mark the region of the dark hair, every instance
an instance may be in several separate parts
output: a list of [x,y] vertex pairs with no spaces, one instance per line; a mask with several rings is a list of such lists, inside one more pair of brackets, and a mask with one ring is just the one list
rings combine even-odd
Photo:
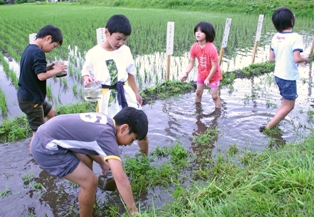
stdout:
[[141,110],[131,107],[126,107],[119,111],[113,118],[117,126],[121,126],[123,124],[128,124],[129,128],[129,134],[134,133],[137,135],[139,141],[145,138],[147,134],[148,130],[148,120],[146,114]]
[[278,32],[281,32],[286,29],[293,28],[293,27],[295,23],[295,18],[293,13],[289,8],[285,7],[278,7],[274,12],[272,16],[272,21],[274,26]]
[[108,20],[105,28],[107,28],[110,34],[117,32],[121,33],[127,36],[129,36],[131,33],[131,25],[129,19],[125,16],[121,14],[116,14],[118,15],[114,15]]
[[56,42],[58,42],[61,47],[63,40],[62,32],[58,27],[51,25],[47,25],[43,27],[38,31],[38,32],[36,36],[36,40],[38,38],[43,38],[49,35],[51,35],[52,39],[51,43]]
[[201,31],[201,32],[205,33],[206,37],[206,41],[209,42],[213,42],[215,38],[215,30],[212,24],[208,22],[203,21],[196,24],[196,26],[194,28],[194,34],[196,33],[199,28]]

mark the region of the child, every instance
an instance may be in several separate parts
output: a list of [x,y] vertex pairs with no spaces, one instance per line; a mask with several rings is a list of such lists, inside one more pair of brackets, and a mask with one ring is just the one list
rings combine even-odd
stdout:
[[33,136],[39,126],[45,122],[45,116],[48,120],[55,116],[55,111],[52,107],[52,105],[45,100],[46,96],[46,80],[65,70],[66,66],[62,63],[54,67],[54,63],[48,66],[47,65],[45,54],[51,51],[60,44],[61,47],[63,40],[61,30],[57,27],[51,25],[47,25],[40,29],[36,36],[36,38],[34,42],[26,47],[22,55],[20,63],[20,72],[17,95],[20,109],[26,114],[30,127],[33,132]]
[[[85,87],[91,82],[100,82],[102,85],[102,97],[98,102],[97,111],[107,114],[112,117],[123,108],[128,106],[141,109],[142,99],[138,91],[135,79],[136,69],[132,55],[128,46],[124,45],[131,32],[131,26],[128,18],[123,15],[113,15],[107,22],[104,32],[106,36],[104,42],[95,46],[86,53],[86,60],[83,66],[82,73]],[[148,139],[146,138],[138,143],[141,150],[148,156]]]
[[275,80],[279,88],[280,94],[282,97],[282,103],[277,110],[275,115],[269,123],[265,126],[261,126],[258,131],[262,132],[266,129],[271,129],[287,116],[290,111],[294,108],[295,103],[295,99],[298,97],[297,92],[296,80],[300,78],[300,75],[298,70],[297,63],[300,63],[308,61],[308,57],[301,57],[299,52],[303,52],[303,45],[302,36],[292,31],[293,27],[295,23],[295,17],[292,11],[288,8],[284,7],[280,7],[274,11],[272,17],[272,21],[274,26],[278,32],[273,37],[271,43],[271,48],[269,57],[269,61],[275,62],[275,71],[274,69]]
[[222,79],[222,75],[219,63],[218,62],[218,53],[216,48],[212,42],[214,41],[215,37],[215,30],[211,23],[207,22],[199,22],[194,28],[194,32],[197,42],[191,47],[190,54],[190,62],[187,67],[184,75],[181,79],[181,81],[185,81],[188,75],[193,68],[195,61],[196,57],[198,61],[198,69],[197,86],[195,102],[201,102],[204,89],[205,85],[207,85],[211,88],[212,98],[215,104],[215,108],[221,108],[221,103],[219,95],[219,90],[220,80]]
[[95,160],[102,169],[104,174],[110,167],[119,192],[127,207],[131,215],[138,214],[136,206],[129,181],[124,171],[119,152],[119,146],[124,145],[130,145],[135,140],[141,140],[146,137],[148,129],[148,122],[146,114],[142,111],[131,107],[126,107],[114,116],[113,119],[102,113],[86,113],[61,115],[56,117],[39,127],[34,137],[32,144],[32,152],[34,158],[41,168],[45,170],[52,175],[59,177],[63,177],[68,180],[74,182],[80,186],[80,192],[78,196],[80,211],[80,216],[92,216],[95,200],[98,180],[92,169],[92,164]]

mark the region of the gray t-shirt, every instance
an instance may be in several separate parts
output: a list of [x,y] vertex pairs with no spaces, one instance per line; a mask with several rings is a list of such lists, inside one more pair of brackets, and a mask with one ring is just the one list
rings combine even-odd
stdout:
[[57,150],[59,146],[77,153],[102,156],[105,160],[112,158],[120,160],[119,149],[116,139],[116,133],[114,120],[102,113],[82,113],[78,114],[58,115],[39,127],[36,133],[40,141],[45,148],[49,150]]

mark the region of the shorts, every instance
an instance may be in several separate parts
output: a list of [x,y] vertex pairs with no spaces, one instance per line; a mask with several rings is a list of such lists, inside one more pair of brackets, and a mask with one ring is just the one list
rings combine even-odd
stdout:
[[37,135],[36,133],[33,138],[31,148],[32,154],[34,158],[40,167],[45,170],[50,174],[56,176],[60,178],[65,176],[71,173],[76,169],[80,162],[80,161],[74,153],[70,151],[59,146],[57,146],[57,150],[46,149],[46,145],[45,145],[41,143]]
[[275,76],[275,80],[279,88],[280,94],[284,99],[289,100],[294,100],[298,97],[297,92],[296,81],[294,80],[286,80],[279,78]]
[[[215,81],[210,83],[209,82],[209,87],[212,88],[218,88],[220,84],[220,81]],[[197,84],[204,84],[204,82],[199,76],[197,79]]]
[[18,101],[20,109],[26,114],[30,127],[34,133],[35,132],[36,132],[39,126],[46,122],[44,118],[48,115],[48,114],[52,108],[52,105],[46,101],[44,101],[42,105],[36,104],[27,100],[18,97]]

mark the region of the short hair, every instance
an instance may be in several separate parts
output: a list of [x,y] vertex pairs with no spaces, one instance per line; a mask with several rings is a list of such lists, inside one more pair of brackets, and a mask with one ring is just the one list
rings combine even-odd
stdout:
[[117,126],[120,126],[124,124],[128,124],[129,128],[129,134],[134,133],[137,135],[139,141],[145,138],[147,134],[148,130],[148,122],[147,115],[141,110],[131,107],[126,107],[119,111],[113,118]]
[[52,39],[51,43],[56,42],[58,42],[61,47],[63,40],[62,32],[58,27],[51,25],[47,25],[43,27],[38,31],[38,32],[36,36],[36,40],[38,38],[43,38],[49,35],[51,35]]
[[123,34],[127,36],[129,36],[130,35],[132,30],[131,29],[131,25],[129,19],[125,16],[121,14],[116,14],[118,15],[114,15],[108,20],[105,28],[107,28],[110,34],[110,35],[116,32],[122,33]]
[[201,32],[205,33],[206,37],[206,41],[209,42],[213,42],[215,38],[215,30],[212,24],[208,22],[202,21],[195,25],[194,30],[194,35],[198,30],[199,28]]
[[274,26],[278,32],[281,32],[286,29],[293,28],[293,27],[295,23],[295,17],[293,13],[289,8],[285,7],[278,7],[274,12],[272,16],[272,21]]

